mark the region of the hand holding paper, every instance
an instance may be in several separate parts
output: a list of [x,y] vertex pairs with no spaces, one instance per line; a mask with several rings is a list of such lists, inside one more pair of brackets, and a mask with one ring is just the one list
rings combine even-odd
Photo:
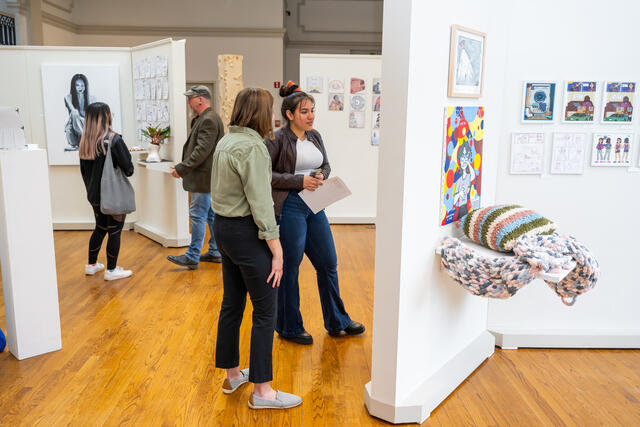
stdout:
[[315,191],[303,190],[298,194],[312,211],[315,214],[326,208],[328,206],[352,194],[344,182],[338,177],[332,177],[325,181]]

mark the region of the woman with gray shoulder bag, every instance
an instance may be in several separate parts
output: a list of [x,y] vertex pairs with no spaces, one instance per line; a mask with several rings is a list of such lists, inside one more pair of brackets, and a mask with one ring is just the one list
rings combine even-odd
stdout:
[[104,103],[96,102],[89,105],[86,110],[84,130],[79,144],[80,167],[82,176],[87,192],[87,198],[93,209],[96,221],[96,225],[89,242],[88,263],[85,267],[85,275],[93,275],[106,267],[96,261],[104,238],[108,234],[107,248],[107,269],[104,274],[104,280],[114,280],[131,276],[132,272],[116,265],[120,248],[121,234],[124,224],[126,214],[135,211],[135,198],[133,189],[127,178],[133,175],[134,168],[129,151],[121,136],[111,129],[112,117],[109,106]]

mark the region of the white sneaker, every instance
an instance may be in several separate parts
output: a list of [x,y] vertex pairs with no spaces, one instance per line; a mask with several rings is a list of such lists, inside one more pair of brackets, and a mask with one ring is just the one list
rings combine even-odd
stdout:
[[85,265],[85,274],[88,275],[93,275],[98,272],[103,270],[104,269],[104,265],[100,263],[97,263],[92,265],[90,264]]
[[104,280],[115,280],[128,277],[132,275],[132,271],[130,270],[125,270],[121,267],[117,266],[115,269],[111,270],[106,270],[104,274]]

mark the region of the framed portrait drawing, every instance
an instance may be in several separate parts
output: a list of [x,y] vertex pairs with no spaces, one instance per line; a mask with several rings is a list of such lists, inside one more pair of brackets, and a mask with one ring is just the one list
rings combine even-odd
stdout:
[[592,81],[570,81],[565,83],[565,97],[562,120],[563,123],[594,123],[596,95],[598,86],[598,82]]
[[594,133],[591,151],[591,166],[604,166],[627,167],[631,166],[631,157],[634,135],[631,133]]
[[556,84],[549,82],[538,83],[534,82],[525,82],[523,90],[523,103],[521,119],[522,123],[552,123],[554,119],[555,97]]
[[452,25],[451,30],[451,38],[449,68],[449,74],[448,97],[457,97],[478,98],[482,96],[486,42],[486,34],[478,31],[456,25]]
[[601,122],[609,124],[630,124],[633,120],[633,105],[636,86],[636,82],[605,82],[603,94],[603,105],[601,117]]

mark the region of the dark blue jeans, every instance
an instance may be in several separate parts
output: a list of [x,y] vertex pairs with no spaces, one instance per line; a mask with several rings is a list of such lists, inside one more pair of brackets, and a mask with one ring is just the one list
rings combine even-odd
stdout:
[[191,242],[185,254],[188,259],[193,262],[199,262],[201,251],[203,247],[207,224],[209,227],[210,234],[208,254],[215,256],[220,256],[216,243],[214,235],[214,223],[215,215],[211,205],[211,193],[191,193],[191,200],[189,212],[191,220]]
[[330,227],[324,211],[314,214],[295,191],[291,191],[284,203],[279,221],[280,229],[280,238],[283,249],[284,261],[284,271],[278,291],[278,304],[276,330],[282,336],[295,336],[305,331],[300,311],[299,284],[298,280],[300,264],[305,253],[317,272],[317,280],[325,327],[330,332],[337,332],[347,327],[351,322],[340,296],[337,269],[337,256]]

